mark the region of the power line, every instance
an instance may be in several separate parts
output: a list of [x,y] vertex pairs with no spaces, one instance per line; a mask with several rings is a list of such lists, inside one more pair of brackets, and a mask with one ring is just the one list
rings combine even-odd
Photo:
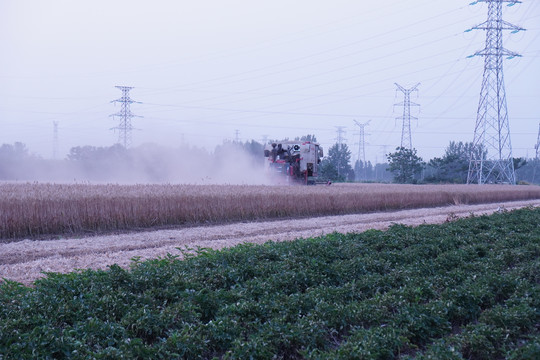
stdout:
[[[371,85],[380,83],[385,82],[392,78],[386,78],[378,81],[367,83],[363,83],[362,85],[358,85],[345,89],[330,92],[314,96],[308,99],[304,99],[300,101],[311,100],[312,100],[354,89],[366,87]],[[299,102],[298,99],[294,101],[290,101],[283,103],[271,105],[260,108],[260,110],[242,110],[242,112],[259,112],[262,114],[258,116],[259,118],[276,112],[268,112],[263,109],[274,108],[280,106],[288,105]],[[420,72],[442,66],[438,65],[436,66],[420,70],[410,72],[409,74],[422,73]],[[334,103],[337,101],[327,101],[323,102],[317,103],[317,106],[320,106]],[[292,109],[293,111],[296,110],[313,107],[313,104],[311,104],[306,106],[302,106]],[[360,76],[354,75],[347,78],[351,79]],[[351,99],[355,99],[359,96],[357,95],[349,97]],[[205,109],[213,109],[206,107],[198,107]],[[191,106],[178,106],[188,108]],[[343,101],[345,99],[340,99],[339,102]],[[348,117],[354,116],[356,115],[348,115]],[[249,118],[253,119],[253,116],[249,116]]]
[[[304,64],[283,70],[278,70],[244,78],[237,78],[248,74],[257,73],[266,70],[293,63],[311,59],[322,55],[355,46],[364,44],[368,41],[376,39],[393,33],[400,32],[415,25],[430,21],[439,18],[443,18],[454,12],[464,9],[466,7],[460,7],[422,19],[416,22],[409,22],[405,25],[385,32],[378,32],[357,40],[331,48],[317,51],[313,53],[284,61],[241,72],[193,82],[182,85],[173,86],[162,89],[156,89],[148,88],[148,93],[155,94],[177,91],[192,91],[194,86],[211,83],[208,86],[214,87],[223,84],[229,84],[257,78],[275,75],[277,73],[292,71],[310,66],[344,57],[349,57],[355,54],[370,53],[377,49],[397,43],[401,43],[412,38],[422,36],[423,34],[408,35],[400,39],[384,43],[379,42],[377,45],[369,48],[362,47],[362,49],[347,54],[316,61],[315,63],[308,64]],[[461,21],[450,24],[445,24],[430,31],[431,32],[448,28],[448,26],[461,23]],[[403,51],[408,51],[434,42],[438,42],[444,39],[437,39],[436,41],[432,41],[418,45],[413,48],[408,48]],[[378,61],[379,59],[370,58],[368,61]],[[446,37],[453,37],[459,34],[453,34]],[[289,82],[297,82],[299,79],[294,79]],[[219,83],[215,82],[222,81]]]
[[[272,84],[268,84],[247,90],[241,91],[237,93],[238,95],[247,94],[255,94],[261,90],[278,87],[281,88],[285,85],[299,83],[300,81],[309,80],[329,74],[362,66],[373,61],[380,61],[388,58],[386,54],[382,56],[338,68],[331,69],[313,74],[292,79],[291,78]],[[368,74],[359,72],[352,75],[348,74],[339,78],[335,78],[297,88],[296,90],[303,90],[322,87],[342,82],[349,81],[354,78],[363,78]],[[371,85],[381,83],[385,83],[388,79],[381,79],[376,81],[345,89],[337,90],[327,93],[322,93],[318,95],[311,96],[305,99],[289,101],[278,105],[286,105],[299,102],[337,94],[348,90],[360,88],[365,88]],[[379,72],[386,73],[391,69],[402,67],[409,64],[416,64],[421,60],[425,60],[436,57],[446,53],[453,53],[453,49],[419,59],[417,58],[408,62],[402,62],[396,65],[390,66],[374,71],[370,71],[369,76]],[[422,72],[456,62],[452,61],[439,65],[433,66],[416,71],[414,73]],[[219,99],[230,95],[226,95],[196,100],[197,101],[203,101]],[[251,98],[250,100],[265,98],[281,94],[271,94],[269,95],[261,95]],[[214,105],[221,105],[244,101],[244,99],[238,100],[221,102]],[[446,39],[438,39],[430,43],[438,43]],[[409,51],[420,46],[418,46],[407,49]],[[286,95],[286,92],[281,93]],[[353,98],[359,96],[355,95]]]
[[503,56],[510,58],[521,56],[504,48],[502,30],[510,30],[514,33],[525,29],[502,20],[502,3],[509,3],[508,6],[512,6],[522,1],[516,0],[478,0],[472,4],[483,2],[488,3],[488,20],[468,30],[486,30],[485,48],[470,56],[484,56],[484,71],[473,141],[473,149],[471,153],[467,180],[467,184],[474,183],[482,184],[489,183],[504,183],[515,184],[516,182],[512,151],[503,69]]

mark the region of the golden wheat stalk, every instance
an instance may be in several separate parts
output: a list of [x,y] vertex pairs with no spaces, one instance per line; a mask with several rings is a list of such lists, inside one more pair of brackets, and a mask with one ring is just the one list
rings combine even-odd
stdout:
[[268,219],[283,217],[299,217],[376,211],[460,204],[469,204],[534,199],[540,198],[540,187],[528,186],[484,185],[421,185],[373,184],[340,184],[329,186],[292,186],[212,185],[113,185],[26,183],[0,183],[0,238],[5,239],[54,234],[95,232],[174,225],[185,225]]

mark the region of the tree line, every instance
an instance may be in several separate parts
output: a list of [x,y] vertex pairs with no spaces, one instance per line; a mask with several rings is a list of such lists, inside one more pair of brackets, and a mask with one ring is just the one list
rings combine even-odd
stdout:
[[[219,145],[212,151],[185,145],[174,148],[151,144],[147,144],[128,149],[118,144],[108,147],[81,146],[73,147],[63,160],[44,159],[30,152],[23,143],[6,144],[0,145],[0,180],[44,181],[153,182],[200,182],[226,174],[231,175],[238,173],[239,181],[246,168],[255,169],[263,167],[263,155],[264,144],[253,140],[244,142],[235,142],[227,141]],[[320,165],[320,175],[323,180],[358,182],[433,183],[446,183],[461,184],[466,183],[471,151],[478,151],[481,155],[482,149],[475,149],[471,143],[450,141],[442,157],[436,157],[426,162],[417,155],[416,149],[397,148],[386,155],[386,162],[374,164],[369,161],[351,161],[351,152],[346,144],[334,144],[328,150]],[[540,184],[540,162],[536,159],[513,158],[517,181]],[[317,141],[315,134],[294,138],[299,141]]]
[[[467,180],[471,152],[475,152],[481,157],[485,157],[485,151],[481,148],[475,148],[472,143],[451,141],[446,148],[443,156],[434,158],[426,162],[417,155],[416,149],[409,149],[401,147],[397,147],[394,152],[386,154],[387,162],[383,164],[373,164],[369,162],[356,161],[353,169],[351,165],[351,153],[346,144],[335,144],[328,150],[328,155],[322,163],[322,176],[326,179],[336,181],[388,182],[403,183],[441,183],[464,184]],[[538,159],[512,158],[517,180],[523,182],[540,184],[540,163]]]

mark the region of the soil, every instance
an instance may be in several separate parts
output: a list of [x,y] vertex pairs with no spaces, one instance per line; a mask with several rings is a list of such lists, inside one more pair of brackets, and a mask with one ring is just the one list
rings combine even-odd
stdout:
[[218,249],[248,242],[260,244],[269,241],[289,241],[298,238],[310,238],[334,232],[347,233],[376,229],[383,230],[396,223],[412,226],[428,223],[432,224],[441,223],[472,215],[479,215],[530,206],[540,206],[540,200],[510,202],[474,205],[463,205],[395,211],[320,217],[313,218],[242,223],[149,231],[121,234],[49,240],[43,241],[29,240],[0,244],[0,277],[30,285],[37,279],[44,276],[46,272],[56,272],[65,273],[80,269],[105,269],[114,263],[127,268],[136,256],[142,260],[166,256],[167,254],[182,255],[178,248],[195,248],[200,247]]

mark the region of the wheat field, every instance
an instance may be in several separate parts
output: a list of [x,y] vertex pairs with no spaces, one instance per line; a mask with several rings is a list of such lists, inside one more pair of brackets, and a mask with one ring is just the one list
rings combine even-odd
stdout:
[[263,186],[241,185],[104,185],[78,184],[20,183],[2,183],[0,187],[0,238],[6,241],[28,237],[33,238],[52,235],[97,233],[110,231],[172,226],[184,226],[254,220],[356,213],[448,205],[486,203],[540,198],[540,186],[477,185],[408,185],[386,184],[336,184],[329,186]]

